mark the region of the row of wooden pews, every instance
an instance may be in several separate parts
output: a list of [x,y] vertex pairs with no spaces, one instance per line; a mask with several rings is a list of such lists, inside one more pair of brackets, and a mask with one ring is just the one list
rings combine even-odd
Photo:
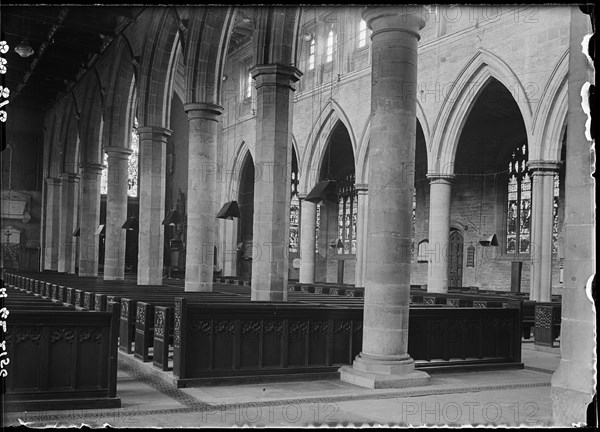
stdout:
[[117,361],[118,313],[79,311],[73,306],[29,291],[23,286],[25,281],[12,275],[2,274],[3,286],[6,290],[6,296],[2,300],[2,304],[9,312],[6,322],[5,341],[9,360],[5,381],[3,409],[7,411],[47,410],[98,408],[114,408],[122,406],[116,393]]
[[[173,382],[181,387],[198,383],[220,383],[232,380],[282,379],[335,374],[340,366],[350,364],[361,349],[362,339],[363,295],[339,295],[339,291],[348,287],[327,285],[330,290],[338,288],[338,295],[324,295],[323,291],[288,290],[288,302],[250,302],[250,288],[238,280],[224,280],[227,284],[217,282],[212,293],[184,293],[183,283],[157,287],[140,287],[131,282],[108,282],[66,275],[39,273],[33,274],[10,275],[30,291],[81,310],[111,311],[119,316],[119,346],[122,353],[132,353],[140,362],[151,362],[162,371],[173,370]],[[472,292],[452,292],[445,296],[429,294],[420,287],[411,287],[411,309],[409,325],[409,352],[421,369],[522,367],[520,355],[522,302],[502,297],[487,299],[486,307],[476,307]]]

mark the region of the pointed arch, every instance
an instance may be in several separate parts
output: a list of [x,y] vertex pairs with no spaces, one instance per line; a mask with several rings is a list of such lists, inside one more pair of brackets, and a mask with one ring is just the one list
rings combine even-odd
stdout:
[[560,155],[562,143],[562,135],[561,131],[565,122],[567,111],[567,96],[568,52],[568,48],[557,62],[543,91],[538,108],[533,118],[532,131],[534,135],[532,141],[529,146],[529,156],[530,160],[560,160]]
[[228,40],[233,24],[234,13],[232,8],[213,7],[207,8],[190,8],[189,26],[186,39],[183,64],[185,65],[186,75],[185,103],[195,103],[199,102],[219,104],[222,84],[222,76],[227,52]]
[[77,173],[79,169],[80,153],[80,145],[78,121],[78,114],[75,105],[71,104],[68,114],[65,120],[66,121],[66,125],[63,138],[65,145],[64,161],[62,169],[62,172]]
[[[352,147],[353,155],[357,155],[357,142],[349,118],[338,103],[332,99],[325,106],[318,117],[304,147],[304,153],[300,159],[298,159],[300,184],[298,189],[302,193],[308,193],[314,185],[318,182],[319,170],[328,143],[328,139],[333,129],[338,121],[344,125],[350,137]],[[300,153],[296,153],[297,157]]]
[[130,113],[135,112],[135,76],[130,52],[123,40],[117,41],[115,67],[112,68],[112,73],[109,78],[109,83],[108,90],[105,96],[106,102],[105,109],[103,114],[105,119],[103,134],[103,146],[108,147],[129,147],[131,139],[131,129],[133,125],[133,117]]
[[145,36],[145,44],[143,48],[140,71],[140,80],[138,90],[139,101],[138,110],[138,118],[141,126],[169,127],[170,108],[174,73],[176,61],[177,46],[179,38],[179,29],[177,17],[171,8],[157,8],[148,27],[148,32]]
[[[249,154],[254,158],[246,142],[242,139],[237,145],[237,149],[234,153],[233,164],[231,174],[228,180],[228,186],[226,190],[228,194],[226,198],[227,201],[237,200],[237,196],[239,189],[240,176],[247,156]],[[230,172],[226,170],[225,172]]]
[[[371,119],[369,118],[365,127],[360,143],[358,157],[356,161],[356,184],[368,184],[368,172],[369,166],[368,161],[368,157],[370,138],[370,133]],[[421,127],[425,141],[427,156],[429,155],[430,131],[428,122],[423,108],[420,102],[417,99],[417,111],[416,111],[418,123]]]
[[532,111],[531,104],[526,91],[520,80],[508,64],[499,57],[484,49],[480,48],[477,52],[459,73],[443,102],[438,116],[432,128],[431,145],[428,160],[428,172],[452,174],[454,170],[453,164],[459,139],[465,122],[480,93],[493,78],[499,81],[512,95],[519,109],[524,122],[529,142],[531,137]]
[[82,163],[88,163],[101,164],[103,160],[101,153],[102,136],[104,119],[99,94],[100,91],[97,80],[87,78],[86,83],[82,83],[81,94],[82,103],[81,107],[80,122],[81,127],[80,131],[81,149],[80,151]]

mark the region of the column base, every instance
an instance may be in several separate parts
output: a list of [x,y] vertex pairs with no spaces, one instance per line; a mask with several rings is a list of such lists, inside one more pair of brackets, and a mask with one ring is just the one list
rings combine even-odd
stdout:
[[213,290],[213,284],[211,283],[203,282],[205,283],[194,282],[190,282],[186,281],[184,291],[187,292],[212,292]]
[[588,406],[592,401],[592,395],[586,393],[558,387],[551,387],[552,415],[553,426],[573,427],[576,425],[584,425],[587,421],[587,410]]
[[430,381],[430,376],[425,372],[414,370],[414,360],[409,357],[403,360],[389,361],[384,361],[363,357],[361,352],[356,358],[352,366],[344,366],[339,369],[340,375],[340,380],[363,387],[376,389],[389,388],[397,388],[414,387],[428,385]]

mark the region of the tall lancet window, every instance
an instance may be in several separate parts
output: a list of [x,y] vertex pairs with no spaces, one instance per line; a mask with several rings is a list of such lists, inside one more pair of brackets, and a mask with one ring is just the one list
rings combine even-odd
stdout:
[[299,227],[300,205],[298,193],[298,175],[297,171],[292,171],[291,176],[291,193],[290,216],[290,231],[289,252],[294,253],[299,251]]
[[356,254],[356,232],[357,210],[357,193],[355,187],[355,181],[354,174],[348,174],[344,180],[338,183],[338,238],[344,246],[337,248],[339,254]]
[[530,252],[531,218],[531,195],[532,187],[531,176],[526,164],[528,158],[527,145],[523,144],[515,149],[512,154],[508,167],[508,194],[506,244],[506,252],[510,254],[527,254]]

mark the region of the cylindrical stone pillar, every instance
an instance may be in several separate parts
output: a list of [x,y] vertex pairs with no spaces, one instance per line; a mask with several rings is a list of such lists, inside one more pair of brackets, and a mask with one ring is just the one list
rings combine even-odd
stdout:
[[121,227],[127,219],[128,183],[128,160],[133,150],[122,147],[105,147],[104,150],[108,155],[107,198],[105,237],[104,272],[104,280],[124,280],[126,237],[126,231]]
[[364,184],[356,184],[355,187],[357,194],[357,222],[356,261],[356,269],[355,286],[360,287],[364,287],[366,261],[367,241],[368,207],[368,185]]
[[63,181],[59,178],[51,177],[53,178],[46,178],[46,199],[45,204],[46,208],[45,215],[45,222],[46,226],[45,231],[44,254],[43,256],[44,270],[58,270],[59,255],[60,215],[60,207],[62,191],[61,185]]
[[58,256],[58,272],[75,274],[76,246],[76,240],[73,234],[77,226],[77,212],[79,193],[79,184],[80,176],[75,173],[65,173],[60,174],[61,182],[61,194],[59,216],[59,233]]
[[452,176],[447,175],[427,174],[430,181],[430,215],[429,226],[428,253],[428,277],[427,292],[440,293],[448,293],[448,270],[450,215],[451,180]]
[[554,185],[554,176],[561,163],[557,161],[537,161],[528,161],[528,166],[532,174],[531,240],[530,244],[531,270],[531,284],[530,299],[542,302],[549,302],[551,298],[552,278],[552,256]]
[[139,138],[139,185],[140,189],[139,198],[139,226],[138,249],[138,264],[137,285],[162,285],[164,247],[164,227],[161,223],[165,215],[166,158],[166,142],[172,131],[163,127],[145,126],[138,128]]
[[429,374],[414,370],[414,361],[407,352],[412,231],[412,208],[414,188],[414,162],[416,139],[416,99],[414,89],[417,84],[417,47],[420,29],[425,25],[423,7],[369,7],[361,15],[372,31],[371,135],[369,153],[369,222],[367,227],[368,251],[366,271],[362,351],[356,358],[352,367],[347,366],[340,368],[341,380],[372,388],[424,385],[429,381]]
[[223,108],[210,103],[189,103],[183,106],[188,116],[189,130],[188,177],[187,220],[186,266],[185,277],[185,291],[213,291],[214,248],[216,239],[217,211],[216,184],[218,172],[217,165],[217,127]]
[[300,238],[300,255],[301,261],[300,265],[299,280],[300,283],[306,283],[310,284],[315,282],[315,264],[316,242],[316,204],[305,200],[306,194],[300,197],[301,201],[301,222],[300,227],[301,231]]
[[98,276],[99,242],[99,236],[96,234],[99,224],[100,217],[101,185],[100,179],[102,170],[106,166],[99,164],[82,164],[81,191],[80,219],[79,276],[90,276],[94,277]]
[[256,129],[254,208],[253,229],[253,239],[252,284],[251,299],[261,301],[287,301],[289,229],[292,147],[292,84],[300,79],[301,73],[296,67],[280,65],[259,65],[253,67],[250,71],[256,83],[257,104]]

